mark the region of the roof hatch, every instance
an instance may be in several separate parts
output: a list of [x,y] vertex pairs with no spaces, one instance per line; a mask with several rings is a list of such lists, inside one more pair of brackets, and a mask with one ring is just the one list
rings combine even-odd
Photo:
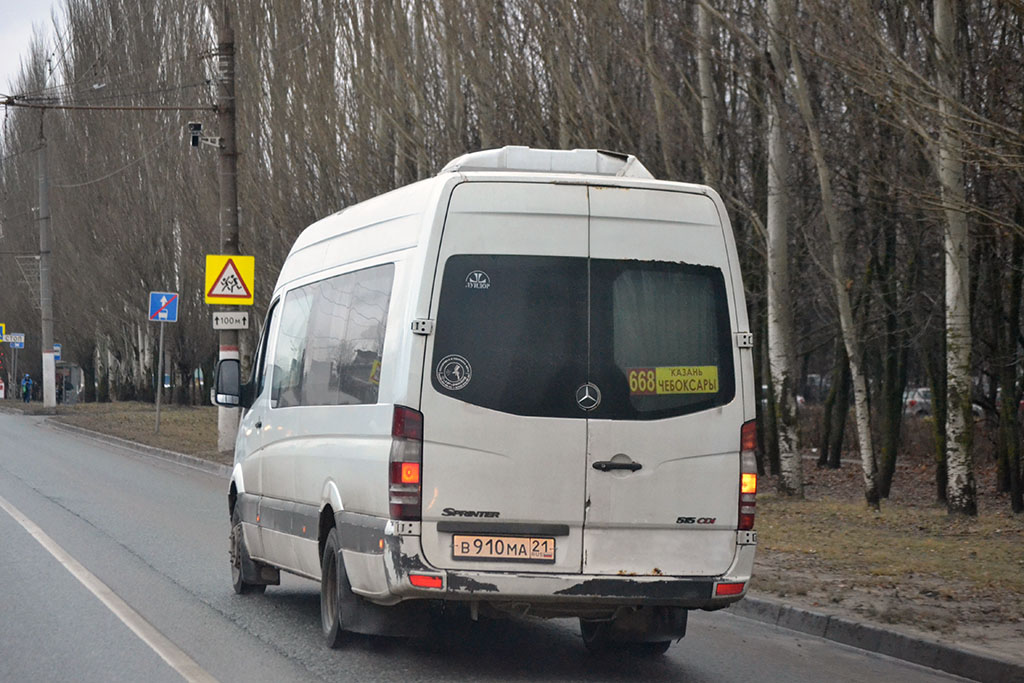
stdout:
[[555,150],[535,149],[523,146],[507,146],[497,149],[484,150],[463,155],[452,160],[441,169],[440,173],[476,171],[509,171],[601,175],[640,178],[655,178],[634,155],[594,149]]

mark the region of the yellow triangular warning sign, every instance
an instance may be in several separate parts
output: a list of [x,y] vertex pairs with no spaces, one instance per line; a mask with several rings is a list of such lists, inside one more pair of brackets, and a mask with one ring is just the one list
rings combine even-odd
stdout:
[[253,271],[253,257],[249,256],[227,255],[207,255],[205,297],[206,303],[241,304],[251,304],[253,299],[252,289]]

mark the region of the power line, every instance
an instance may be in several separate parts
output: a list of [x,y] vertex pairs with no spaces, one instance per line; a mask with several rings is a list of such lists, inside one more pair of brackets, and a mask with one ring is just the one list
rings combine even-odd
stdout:
[[[66,26],[65,35],[61,37],[61,32],[55,21],[54,29],[56,34],[56,43],[58,46],[63,43],[64,48],[60,56],[53,65],[51,71],[51,75],[57,72],[61,65],[64,63],[69,50],[73,42],[70,38],[71,31],[70,26]],[[55,54],[55,52],[50,55]]]
[[70,184],[64,184],[56,183],[53,187],[67,189],[83,187],[103,181],[139,163],[155,152],[169,142],[170,138],[168,137],[140,156],[121,167],[102,176],[85,182]]
[[[77,104],[94,104],[127,98],[158,94],[162,94],[174,92],[180,92],[209,85],[208,81],[204,81],[180,86],[175,86],[144,91],[120,93],[102,93],[97,96],[89,96],[88,90],[84,97],[79,97]],[[31,101],[35,98],[26,98],[21,101]]]
[[[106,75],[96,73],[95,76],[111,82],[115,82],[168,67],[181,65],[194,61],[198,62],[203,59],[203,55],[190,55],[163,63],[131,71],[114,73]],[[40,96],[50,93],[57,93],[63,89],[74,95],[73,88],[92,75],[87,72],[101,60],[98,56],[93,65],[85,69],[82,76],[72,81],[21,93],[14,97]]]
[[70,110],[126,111],[207,111],[216,112],[218,108],[214,105],[206,105],[202,106],[196,105],[142,106],[116,105],[72,105],[40,103],[33,103],[16,100],[12,97],[8,97],[0,105],[37,109]]

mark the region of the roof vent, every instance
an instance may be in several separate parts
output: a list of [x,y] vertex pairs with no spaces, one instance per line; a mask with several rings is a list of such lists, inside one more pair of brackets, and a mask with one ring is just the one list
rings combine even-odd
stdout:
[[632,155],[594,149],[554,150],[534,149],[523,146],[508,146],[498,149],[484,150],[463,155],[451,161],[441,169],[440,173],[479,171],[508,171],[600,175],[649,179],[655,177]]

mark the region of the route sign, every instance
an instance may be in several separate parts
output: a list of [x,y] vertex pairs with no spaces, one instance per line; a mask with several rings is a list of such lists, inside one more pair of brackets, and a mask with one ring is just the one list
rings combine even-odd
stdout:
[[149,311],[148,318],[151,321],[166,322],[176,322],[178,317],[178,293],[172,292],[150,292],[149,299]]
[[213,330],[232,329],[248,329],[249,325],[249,311],[222,311],[213,313]]
[[254,268],[254,257],[237,255],[207,255],[204,294],[205,302],[209,304],[253,305]]
[[60,361],[61,359],[62,345],[57,343],[53,344],[54,357],[54,361]]

